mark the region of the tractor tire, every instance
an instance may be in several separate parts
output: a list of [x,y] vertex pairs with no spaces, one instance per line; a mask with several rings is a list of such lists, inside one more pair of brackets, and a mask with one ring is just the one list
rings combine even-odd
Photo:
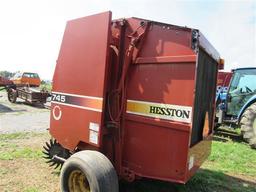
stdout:
[[253,103],[245,110],[241,118],[240,122],[241,130],[243,137],[249,144],[252,148],[256,149],[256,103]]
[[115,169],[107,157],[101,153],[96,151],[85,150],[76,153],[73,155],[65,162],[61,171],[60,178],[61,191],[64,192],[119,192],[118,179]]
[[7,93],[8,95],[8,99],[11,103],[15,103],[17,99],[17,91],[13,89],[9,89]]

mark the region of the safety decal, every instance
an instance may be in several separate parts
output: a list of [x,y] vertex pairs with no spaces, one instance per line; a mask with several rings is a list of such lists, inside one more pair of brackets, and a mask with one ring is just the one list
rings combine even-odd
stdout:
[[194,156],[190,156],[189,160],[189,164],[188,169],[191,170],[193,168],[194,164]]
[[168,120],[171,120],[180,122],[191,123],[192,111],[192,107],[188,106],[173,105],[169,104],[159,103],[140,101],[132,100],[128,100],[127,103],[127,113],[139,115],[156,118]]
[[91,143],[98,144],[99,128],[99,124],[91,122],[89,124],[89,142]]

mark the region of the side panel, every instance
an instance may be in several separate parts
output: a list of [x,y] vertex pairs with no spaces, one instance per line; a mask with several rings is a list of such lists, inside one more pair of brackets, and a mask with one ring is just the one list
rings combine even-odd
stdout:
[[60,144],[69,149],[74,149],[80,141],[99,147],[101,139],[101,126],[103,119],[102,113],[104,104],[103,102],[105,97],[105,84],[107,77],[108,64],[107,62],[109,47],[110,26],[111,18],[111,11],[74,20],[68,22],[66,27],[53,79],[53,90],[52,105],[50,127],[50,132],[54,138],[58,140]]
[[[137,175],[171,181],[182,182],[185,178],[188,150],[189,146],[190,132],[192,117],[192,111],[194,92],[195,63],[158,63],[156,64],[136,64],[131,66],[131,76],[127,91],[128,96],[125,126],[124,157],[124,165],[134,171]],[[189,111],[187,119],[185,112]]]

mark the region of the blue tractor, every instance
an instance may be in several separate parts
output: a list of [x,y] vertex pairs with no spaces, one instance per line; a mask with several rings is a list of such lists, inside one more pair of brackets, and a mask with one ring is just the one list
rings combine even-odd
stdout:
[[231,125],[237,125],[241,128],[241,132],[244,140],[248,142],[252,148],[256,148],[256,68],[240,68],[233,70],[233,74],[230,83],[229,88],[227,92],[220,93],[217,98],[216,120],[217,126],[222,124]]

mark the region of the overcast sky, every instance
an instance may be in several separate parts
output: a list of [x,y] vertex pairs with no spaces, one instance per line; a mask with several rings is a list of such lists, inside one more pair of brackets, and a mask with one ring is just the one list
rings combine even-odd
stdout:
[[51,79],[53,74],[66,22],[68,20],[97,13],[104,11],[111,10],[113,14],[113,18],[128,17],[134,16],[184,26],[200,29],[203,33],[214,46],[225,60],[225,70],[239,67],[252,66],[256,67],[256,0],[235,0],[231,1],[201,0],[182,0],[184,1],[158,0],[99,0],[0,0],[0,70],[8,70],[13,72],[18,70],[25,71],[38,72],[43,79]]

